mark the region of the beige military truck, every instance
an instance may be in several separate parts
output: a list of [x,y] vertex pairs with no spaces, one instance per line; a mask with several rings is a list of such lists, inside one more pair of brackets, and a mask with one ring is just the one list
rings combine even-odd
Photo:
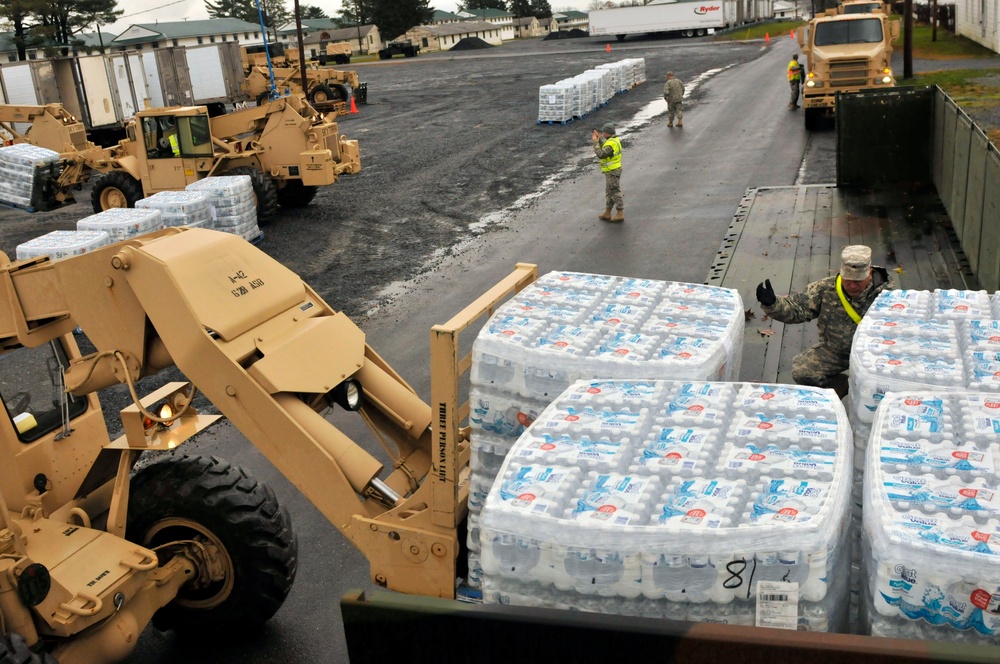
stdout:
[[[249,175],[257,201],[259,221],[266,222],[275,215],[278,206],[297,207],[309,204],[320,187],[335,183],[341,174],[360,172],[360,154],[356,140],[348,140],[339,133],[337,123],[325,117],[295,95],[213,118],[204,106],[147,109],[137,112],[126,128],[127,137],[111,148],[101,148],[88,141],[82,124],[57,104],[29,107],[0,105],[0,137],[16,142],[28,142],[61,153],[64,164],[51,191],[59,201],[72,200],[72,191],[83,182],[93,178],[92,203],[95,211],[134,206],[136,201],[160,191],[184,189],[188,184],[212,175]],[[17,128],[29,125],[23,133]]]
[[880,0],[847,0],[840,3],[834,13],[841,14],[881,13],[889,16],[890,11],[886,3]]
[[[296,574],[296,541],[288,514],[272,491],[236,466],[216,457],[173,451],[219,418],[195,409],[195,394],[202,394],[370,559],[375,583],[403,592],[453,598],[461,542],[458,526],[465,519],[470,455],[467,402],[459,401],[459,380],[471,361],[459,355],[458,334],[538,276],[534,265],[524,265],[450,321],[432,329],[432,409],[365,341],[365,334],[341,312],[335,311],[288,268],[235,235],[202,229],[169,228],[56,262],[45,257],[13,262],[0,251],[0,392],[5,408],[0,417],[0,661],[41,661],[40,657],[4,660],[4,650],[30,647],[65,664],[98,664],[124,660],[147,624],[210,636],[244,633],[270,618],[282,606]],[[389,469],[323,416],[334,407],[358,412],[394,462]],[[127,384],[133,403],[120,411],[123,435],[111,441],[97,392],[114,384]],[[185,378],[140,396],[139,379],[176,366]],[[73,333],[78,325],[97,351],[85,354]]]
[[899,20],[891,20],[883,13],[842,14],[828,13],[813,18],[804,29],[798,31],[797,38],[802,52],[806,57],[806,72],[802,90],[806,129],[814,129],[822,117],[833,117],[837,93],[894,87],[895,81],[891,67],[892,42],[900,35]]
[[351,43],[344,41],[337,42],[327,42],[321,43],[321,51],[317,58],[320,65],[323,66],[331,62],[338,64],[346,64],[350,63],[353,53]]

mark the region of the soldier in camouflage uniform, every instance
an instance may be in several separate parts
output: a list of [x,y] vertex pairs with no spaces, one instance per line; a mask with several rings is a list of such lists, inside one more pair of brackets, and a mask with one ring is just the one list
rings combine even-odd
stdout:
[[[600,130],[592,130],[592,146],[596,156],[599,160],[601,170],[605,177],[606,188],[605,193],[605,211],[597,216],[603,221],[618,222],[624,222],[624,202],[620,184],[622,169],[622,147],[620,139],[616,135],[616,127],[611,123],[605,123]],[[618,209],[613,217],[612,210],[613,206]]]
[[820,343],[793,358],[792,377],[796,383],[834,389],[842,399],[848,392],[848,378],[843,372],[848,369],[850,352],[853,336],[858,323],[881,292],[894,287],[885,268],[871,266],[871,248],[861,245],[851,245],[842,250],[840,274],[808,284],[805,292],[779,297],[775,295],[769,279],[757,286],[756,296],[766,314],[775,320],[788,324],[795,324],[817,319]]
[[663,97],[668,106],[668,127],[673,127],[675,115],[677,119],[677,127],[683,127],[683,97],[685,89],[684,85],[679,79],[675,78],[672,71],[666,72],[666,80],[663,90]]

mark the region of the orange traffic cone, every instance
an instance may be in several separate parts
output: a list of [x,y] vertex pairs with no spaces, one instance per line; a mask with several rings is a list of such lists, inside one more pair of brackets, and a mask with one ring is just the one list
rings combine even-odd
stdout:
[[606,46],[606,52],[609,52],[610,54],[611,50],[610,43],[607,43]]
[[351,100],[350,107],[350,111],[348,111],[352,114],[357,114],[358,112],[356,105],[355,99],[352,95]]
[[793,39],[795,39],[795,33],[793,28],[790,32],[790,37]]
[[765,33],[765,42],[770,42],[770,40],[769,33]]

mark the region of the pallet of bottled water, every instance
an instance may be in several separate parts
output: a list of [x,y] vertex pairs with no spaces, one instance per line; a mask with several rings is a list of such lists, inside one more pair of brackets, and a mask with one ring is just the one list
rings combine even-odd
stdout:
[[568,272],[550,272],[502,305],[480,332],[474,344],[470,395],[472,446],[469,510],[469,585],[478,589],[481,577],[476,525],[482,505],[503,461],[516,440],[554,398],[576,380],[603,378],[644,379],[734,380],[739,374],[745,316],[739,291],[703,285]]
[[478,523],[485,600],[515,603],[552,602],[578,609],[618,612],[636,603],[644,612],[702,620],[730,616],[734,622],[756,616],[755,624],[769,625],[777,606],[782,617],[774,626],[794,629],[811,624],[824,629],[842,629],[848,603],[846,543],[853,446],[845,410],[833,392],[812,387],[718,382],[587,380],[574,383],[545,408],[510,450],[488,495]]
[[[872,634],[887,637],[1000,644],[1000,452],[1000,395],[980,392],[940,392],[931,390],[886,394],[874,421],[866,462],[863,554],[866,624]],[[916,419],[924,423],[915,428],[906,424]]]
[[77,231],[105,231],[113,242],[117,242],[140,236],[163,228],[162,216],[160,210],[148,208],[112,208],[78,220],[77,225]]
[[54,261],[87,253],[113,243],[108,233],[102,230],[56,230],[16,246],[16,257],[19,261],[47,255]]
[[628,80],[632,86],[638,85],[643,83],[646,81],[645,58],[631,58],[621,61],[631,67],[631,69]]
[[240,175],[238,176],[215,176],[203,179],[188,185],[187,190],[207,193],[213,210],[213,229],[237,235],[251,241],[261,235],[257,220],[257,208],[250,176]]
[[629,89],[628,78],[628,74],[631,70],[631,66],[622,61],[611,63],[605,63],[597,66],[596,69],[604,69],[610,72],[612,76],[612,86],[615,94],[627,91]]
[[213,212],[208,193],[203,191],[162,191],[136,202],[135,207],[138,208],[159,210],[162,216],[162,223],[164,227],[185,226],[192,228],[213,228]]
[[956,390],[966,389],[1000,391],[1000,310],[994,306],[998,299],[984,291],[942,290],[929,291],[895,290],[881,293],[858,326],[852,346],[850,362],[850,414],[853,422],[870,425],[880,402],[887,392],[913,389],[922,386]]
[[54,170],[60,161],[60,154],[52,150],[24,143],[0,147],[0,202],[17,207],[33,210],[37,207],[41,210],[45,207],[38,198],[45,181],[54,179],[57,174]]
[[539,86],[538,122],[566,122],[572,120],[574,113],[573,87],[570,83],[561,82]]

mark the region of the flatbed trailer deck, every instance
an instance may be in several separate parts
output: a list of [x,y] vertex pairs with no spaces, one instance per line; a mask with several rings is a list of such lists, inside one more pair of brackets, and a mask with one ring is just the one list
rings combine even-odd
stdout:
[[740,377],[741,381],[792,383],[791,374],[792,357],[818,341],[816,324],[788,325],[777,323],[762,313],[755,297],[756,285],[768,278],[778,295],[802,291],[808,283],[837,273],[842,247],[852,244],[864,244],[872,247],[874,265],[885,266],[897,287],[922,290],[979,288],[940,199],[933,190],[914,193],[903,191],[862,191],[826,185],[751,188],[742,199],[705,283],[739,290],[748,309]]

